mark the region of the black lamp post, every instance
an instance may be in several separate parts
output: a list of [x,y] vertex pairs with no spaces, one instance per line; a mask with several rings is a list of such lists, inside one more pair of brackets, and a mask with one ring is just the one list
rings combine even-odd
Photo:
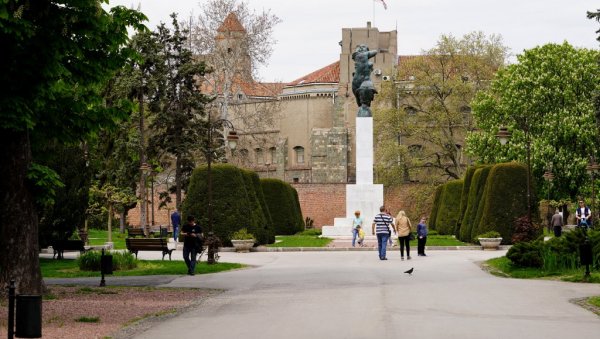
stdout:
[[[590,157],[590,161],[589,163],[586,167],[586,171],[590,174],[592,183],[592,213],[591,211],[592,217],[592,222],[596,224],[596,218],[594,218],[594,214],[596,211],[596,205],[595,200],[596,196],[595,191],[595,175],[600,169],[600,165],[595,162],[595,158],[593,155]],[[596,215],[598,215],[597,212]]]
[[[527,161],[527,212],[528,222],[531,223],[531,185],[530,181],[531,165],[531,157],[530,153],[531,143],[529,132],[529,125],[527,124],[527,120],[526,118],[522,120],[521,127],[525,134],[526,141]],[[505,126],[501,126],[496,136],[502,145],[506,145],[510,138],[511,138],[511,134]]]
[[208,234],[207,241],[208,249],[207,254],[208,258],[207,260],[208,264],[215,264],[214,254],[219,240],[213,233],[212,207],[212,175],[211,171],[212,157],[214,151],[212,144],[213,132],[215,132],[219,129],[230,129],[227,136],[228,145],[231,150],[235,149],[239,138],[232,123],[228,120],[224,119],[219,119],[215,121],[211,121],[209,115],[206,156],[207,160],[207,185],[208,207],[207,218],[208,216]]
[[554,174],[552,172],[552,166],[550,163],[549,168],[546,172],[545,172],[543,176],[545,180],[549,183],[548,189],[547,210],[548,230],[551,230],[552,224],[551,226],[551,221],[552,215],[551,217],[550,202],[550,194],[552,186],[552,182],[554,178]]

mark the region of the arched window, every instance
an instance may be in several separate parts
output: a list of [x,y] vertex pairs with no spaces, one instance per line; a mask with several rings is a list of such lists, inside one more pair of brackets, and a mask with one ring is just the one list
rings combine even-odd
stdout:
[[256,148],[255,151],[255,163],[258,165],[263,164],[265,163],[264,159],[264,155],[262,149],[258,148]]
[[294,149],[295,154],[296,164],[303,164],[304,162],[304,148],[300,146],[295,146]]

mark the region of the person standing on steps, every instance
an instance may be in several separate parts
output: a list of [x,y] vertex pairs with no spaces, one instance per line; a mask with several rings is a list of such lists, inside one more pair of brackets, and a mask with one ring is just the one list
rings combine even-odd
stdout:
[[558,209],[557,210],[556,208],[555,213],[552,217],[551,222],[552,227],[553,225],[553,229],[555,237],[560,237],[562,233],[563,219]]
[[420,220],[419,224],[417,226],[418,248],[418,255],[421,256],[426,256],[425,252],[425,247],[427,239],[428,232],[426,222],[426,217],[423,216]]
[[378,247],[379,257],[380,260],[387,260],[386,254],[387,242],[390,235],[391,231],[390,227],[393,227],[393,221],[391,217],[385,212],[385,206],[380,206],[380,213],[376,215],[372,224],[372,234],[377,236]]
[[352,241],[352,247],[355,247],[356,240],[358,235],[359,229],[363,227],[363,218],[359,215],[362,213],[358,210],[356,210],[354,214],[355,216],[353,219],[352,232],[353,236]]
[[404,260],[404,249],[406,245],[406,250],[407,260],[411,260],[410,251],[410,245],[409,243],[412,230],[412,226],[409,218],[406,216],[405,211],[401,210],[396,217],[395,225],[399,243],[400,247],[401,260]]

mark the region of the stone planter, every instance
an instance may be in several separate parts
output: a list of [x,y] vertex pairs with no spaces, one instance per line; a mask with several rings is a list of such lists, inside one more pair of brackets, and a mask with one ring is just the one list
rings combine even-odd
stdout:
[[238,252],[246,253],[250,251],[250,248],[252,248],[256,240],[252,239],[248,239],[246,240],[231,240],[232,243],[237,253]]
[[500,238],[478,238],[483,250],[495,250],[499,249],[500,244],[502,240],[501,236]]

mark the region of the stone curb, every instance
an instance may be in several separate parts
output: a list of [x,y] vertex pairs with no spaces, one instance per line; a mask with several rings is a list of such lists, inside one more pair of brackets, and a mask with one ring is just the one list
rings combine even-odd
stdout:
[[[325,247],[272,247],[258,246],[250,249],[251,252],[319,252],[352,251],[377,251],[376,247]],[[434,251],[441,250],[482,250],[482,246],[426,246],[425,249]],[[224,252],[235,252],[235,249],[231,247],[223,247],[218,250]],[[506,250],[510,248],[510,245],[501,245],[498,250]],[[398,249],[398,247],[388,248],[388,251]]]

